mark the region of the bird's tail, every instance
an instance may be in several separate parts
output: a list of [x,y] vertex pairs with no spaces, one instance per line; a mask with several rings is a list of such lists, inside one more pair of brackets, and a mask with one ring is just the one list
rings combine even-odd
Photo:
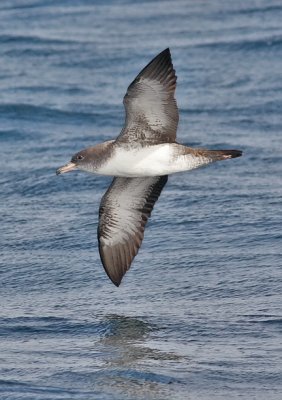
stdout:
[[240,150],[209,150],[210,156],[216,160],[214,161],[239,157],[242,156],[242,151]]
[[[215,162],[232,158],[240,157],[242,154],[242,150],[212,150],[200,148],[193,148],[185,146],[177,145],[176,149],[180,152],[180,162],[177,166],[176,172],[198,168],[205,165]],[[184,163],[183,160],[183,154],[184,156]]]

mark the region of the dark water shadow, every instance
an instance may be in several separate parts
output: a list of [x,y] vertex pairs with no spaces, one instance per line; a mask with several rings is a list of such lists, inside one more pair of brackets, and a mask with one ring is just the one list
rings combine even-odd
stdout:
[[149,344],[150,339],[160,328],[154,324],[147,321],[143,318],[109,314],[103,318],[103,327],[107,326],[100,338],[99,342],[100,352],[102,349],[103,358],[105,363],[103,367],[105,383],[107,382],[108,388],[115,387],[115,390],[120,390],[137,399],[146,396],[146,398],[160,398],[169,390],[167,385],[171,385],[175,383],[180,383],[178,379],[170,375],[168,368],[162,368],[162,364],[177,363],[182,357],[174,354],[161,351],[157,349],[153,349]]

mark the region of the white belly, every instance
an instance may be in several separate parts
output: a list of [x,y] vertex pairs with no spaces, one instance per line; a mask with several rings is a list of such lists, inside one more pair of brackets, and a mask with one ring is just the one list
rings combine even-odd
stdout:
[[112,157],[95,172],[99,174],[124,177],[133,177],[156,176],[165,175],[195,168],[200,165],[195,164],[194,156],[189,160],[188,155],[175,157],[175,144],[161,144],[149,147],[137,148],[129,150],[125,148],[124,149],[120,147],[115,150]]

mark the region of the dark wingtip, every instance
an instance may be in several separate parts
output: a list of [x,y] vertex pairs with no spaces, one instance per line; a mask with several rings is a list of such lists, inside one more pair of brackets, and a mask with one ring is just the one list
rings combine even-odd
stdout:
[[154,59],[155,60],[159,58],[161,58],[165,57],[169,59],[171,62],[171,55],[170,48],[167,48],[165,49],[158,54]]
[[160,54],[165,53],[171,54],[170,53],[170,49],[168,46],[167,48],[163,50]]

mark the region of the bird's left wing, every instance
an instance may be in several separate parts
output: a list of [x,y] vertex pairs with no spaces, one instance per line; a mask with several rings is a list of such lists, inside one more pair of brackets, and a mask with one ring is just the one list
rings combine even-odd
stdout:
[[124,275],[129,268],[141,245],[144,235],[145,225],[158,198],[167,181],[167,176],[158,177],[126,178],[120,177],[114,178],[109,188],[103,197],[100,205],[99,216],[98,235],[100,256],[104,267],[107,274],[113,283],[118,287]]
[[130,143],[131,146],[138,146],[151,145],[165,143],[174,143],[176,140],[176,132],[179,118],[177,104],[174,96],[176,85],[176,77],[171,58],[170,50],[166,49],[153,59],[138,75],[130,85],[124,98],[124,103],[126,114],[125,126],[118,137],[116,142],[123,143]]

